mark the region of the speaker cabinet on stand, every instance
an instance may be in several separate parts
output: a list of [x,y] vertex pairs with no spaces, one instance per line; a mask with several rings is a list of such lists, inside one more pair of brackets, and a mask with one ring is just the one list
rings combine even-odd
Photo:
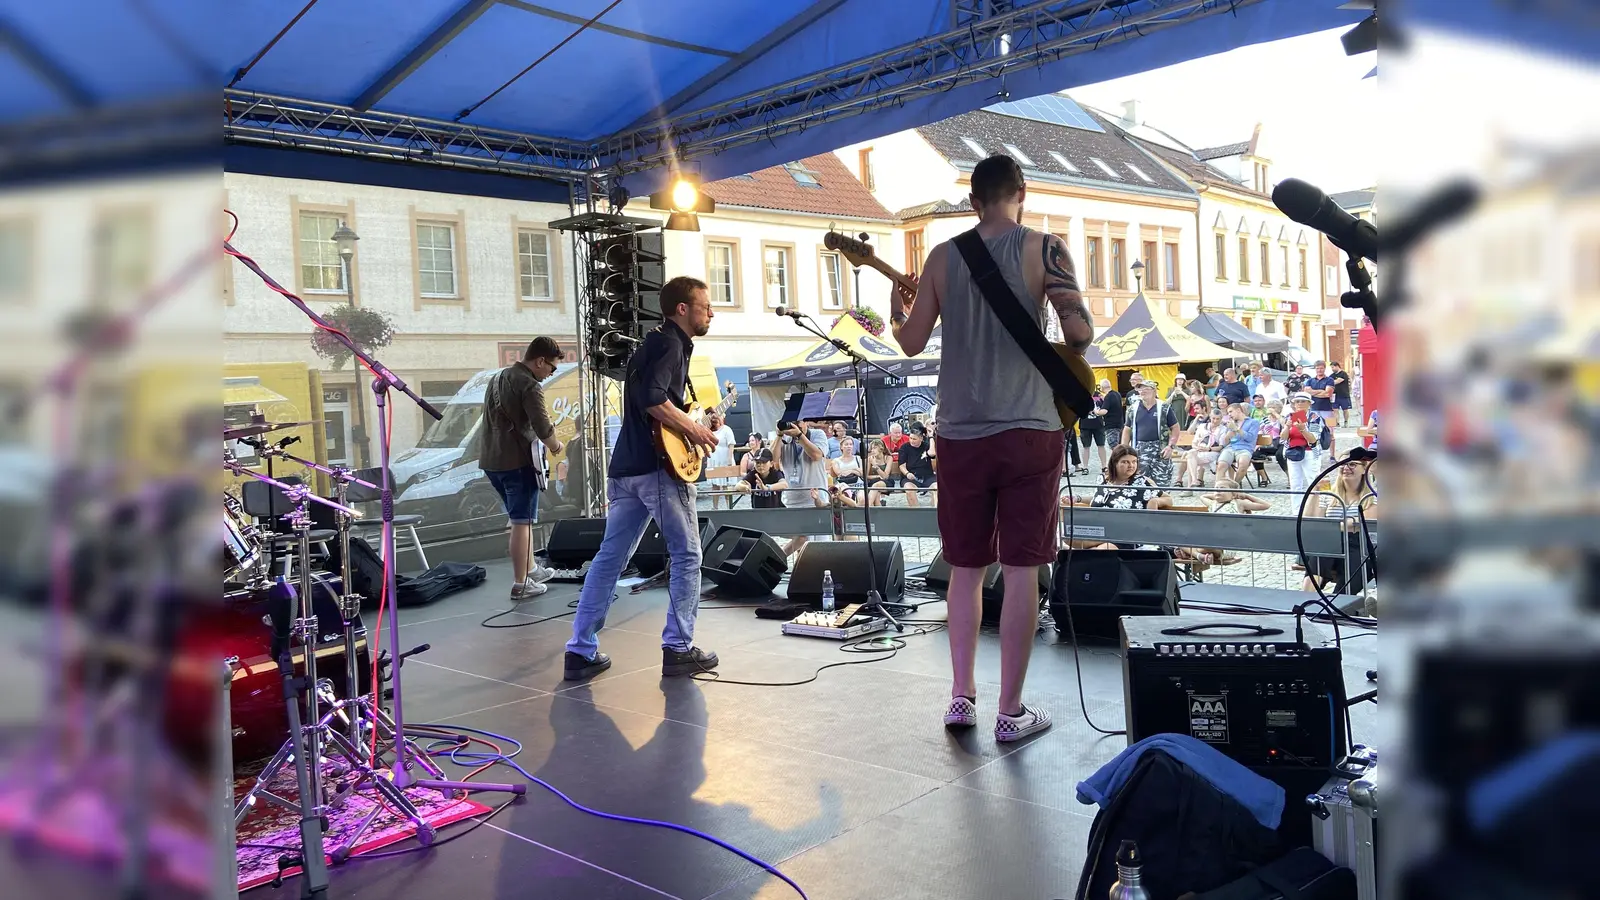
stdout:
[[[892,541],[813,541],[806,545],[795,565],[789,581],[788,596],[791,601],[821,609],[823,574],[831,570],[834,583],[836,608],[868,602],[869,572],[875,570],[878,580],[877,589],[885,605],[908,611],[915,611],[917,605],[904,603],[905,568],[901,545]],[[868,563],[868,547],[872,548],[872,567]]]
[[772,538],[763,532],[731,526],[719,527],[705,547],[702,556],[702,575],[716,585],[720,591],[730,596],[751,597],[771,595],[788,569],[787,560],[781,548]]
[[544,552],[549,567],[559,570],[578,570],[591,561],[597,554],[605,535],[606,520],[602,518],[571,518],[556,521],[553,525]]
[[[1005,582],[1002,565],[996,563],[986,569],[981,582],[981,624],[988,626],[998,626],[1003,605]],[[928,590],[947,600],[950,572],[951,566],[943,559],[942,549],[936,555],[924,576],[924,582]],[[1041,609],[1050,592],[1052,581],[1052,567],[1048,565],[1038,566],[1038,583]]]

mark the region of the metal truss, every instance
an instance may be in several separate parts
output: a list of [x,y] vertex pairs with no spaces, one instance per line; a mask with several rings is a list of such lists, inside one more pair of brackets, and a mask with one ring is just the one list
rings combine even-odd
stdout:
[[592,144],[374,110],[359,112],[342,105],[229,89],[225,91],[225,136],[235,141],[293,148],[340,152],[496,172],[569,180],[581,179],[596,166]]
[[965,4],[990,14],[958,29],[752,93],[601,141],[595,148],[596,156],[623,172],[646,170],[677,160],[716,153],[800,131],[813,126],[874,111],[1013,72],[1017,72],[1215,15],[1230,14],[1262,0],[1095,0],[1091,2],[1040,2],[1000,12],[994,2]]
[[373,110],[359,112],[341,105],[227,89],[224,136],[235,141],[338,152],[580,182],[579,205],[593,208],[595,189],[620,176],[780,137],[817,125],[865,114],[980,81],[988,81],[1211,16],[1232,14],[1257,0],[953,0],[950,31],[667,119],[653,120],[591,144]]

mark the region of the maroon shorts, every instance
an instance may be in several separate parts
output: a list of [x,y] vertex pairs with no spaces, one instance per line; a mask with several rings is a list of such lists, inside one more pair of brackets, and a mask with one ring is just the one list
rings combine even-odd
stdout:
[[1059,542],[1057,531],[1060,482],[1064,461],[1064,431],[1013,429],[975,440],[952,440],[938,435],[936,448],[940,469],[938,521],[945,559],[950,565],[967,568],[985,567],[996,562],[1014,566],[1035,566],[1054,562]]

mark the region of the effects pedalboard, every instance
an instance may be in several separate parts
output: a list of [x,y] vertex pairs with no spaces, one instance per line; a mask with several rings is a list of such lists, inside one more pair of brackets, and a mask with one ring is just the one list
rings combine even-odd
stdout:
[[782,633],[790,635],[798,635],[839,640],[849,640],[885,630],[889,625],[884,617],[863,617],[856,621],[863,604],[852,604],[836,612],[814,611],[803,613],[794,619],[783,624]]

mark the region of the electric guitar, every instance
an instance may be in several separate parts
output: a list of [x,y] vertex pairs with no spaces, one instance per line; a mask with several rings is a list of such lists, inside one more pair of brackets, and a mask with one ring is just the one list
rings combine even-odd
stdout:
[[[865,265],[878,271],[890,279],[905,299],[908,307],[914,301],[918,282],[879,259],[870,245],[842,234],[829,231],[824,237],[825,248],[841,253],[853,267]],[[1050,342],[1050,346],[1087,393],[1092,394],[1097,383],[1093,370],[1087,363],[1082,354],[1062,343]],[[1078,420],[1078,416],[1058,394],[1055,405],[1064,428],[1070,430]]]
[[[657,446],[667,463],[666,468],[676,478],[687,483],[693,483],[699,480],[708,451],[690,444],[675,428],[658,421],[653,422]],[[726,394],[716,405],[705,411],[693,402],[684,410],[685,414],[703,426],[711,411],[721,413],[737,401],[737,394],[733,382],[729,381],[724,384]]]

